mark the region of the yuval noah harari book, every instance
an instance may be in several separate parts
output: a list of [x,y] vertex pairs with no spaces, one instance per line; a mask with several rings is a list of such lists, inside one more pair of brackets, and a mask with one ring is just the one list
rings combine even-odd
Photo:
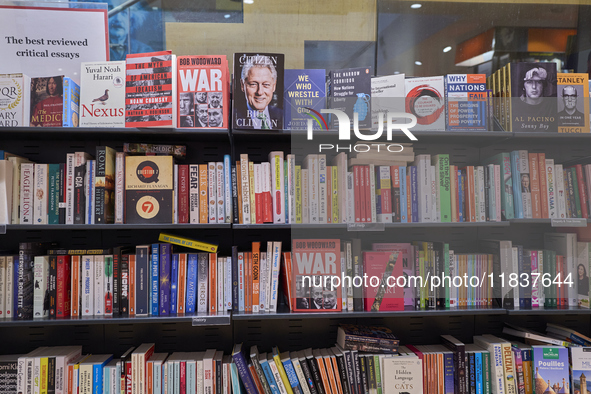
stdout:
[[81,82],[80,103],[80,127],[125,127],[125,61],[114,61],[112,62],[85,62],[81,63],[81,69],[80,78]]
[[161,51],[157,52],[133,54],[126,55],[126,127],[176,127],[177,122],[175,99],[176,99],[176,56],[170,51]]
[[278,130],[283,130],[284,80],[284,55],[269,53],[234,53],[234,70],[232,128],[239,129]]
[[340,239],[293,239],[292,256],[291,288],[296,290],[296,300],[292,303],[293,311],[320,312],[341,311],[342,305],[342,295],[340,286],[331,287],[331,276],[341,277]]
[[30,108],[28,104],[30,100],[30,78],[22,73],[16,74],[0,74],[0,127],[25,127],[29,126],[30,114]]
[[178,115],[177,124],[179,128],[211,128],[228,129],[230,102],[229,88],[230,84],[228,64],[226,56],[220,55],[213,56],[181,56],[177,57],[178,81],[177,91],[178,95]]

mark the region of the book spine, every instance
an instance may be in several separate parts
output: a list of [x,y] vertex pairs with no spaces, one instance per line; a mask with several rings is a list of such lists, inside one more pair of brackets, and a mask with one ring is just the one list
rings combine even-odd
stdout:
[[303,223],[302,202],[302,170],[301,166],[296,165],[294,170],[295,176],[294,189],[295,197],[294,195],[295,201],[295,223]]
[[47,223],[50,224],[59,224],[59,211],[60,169],[60,164],[48,164],[48,216]]
[[171,312],[171,267],[172,263],[171,258],[171,245],[166,243],[160,244],[160,257],[159,290],[159,315],[164,316],[168,316]]
[[242,209],[242,216],[243,224],[251,224],[251,206],[249,186],[248,154],[240,154],[240,172],[241,194],[242,195],[238,197],[241,199]]
[[194,224],[198,224],[199,222],[199,169],[198,165],[189,165],[189,223]]
[[178,170],[178,223],[189,223],[189,190],[190,186],[189,175],[189,165],[179,165]]
[[[59,182],[57,190],[58,190],[59,205],[58,212],[58,224],[66,224],[66,163],[59,163]],[[20,197],[20,190],[19,195]],[[20,213],[20,206],[19,211]]]
[[208,255],[204,253],[198,253],[198,289],[197,312],[208,312],[208,297],[209,275],[209,264]]
[[214,254],[208,254],[209,260],[209,313],[217,313],[217,296],[218,298],[217,289],[217,256],[214,252]]
[[81,308],[81,316],[92,316],[94,312],[94,300],[93,296],[94,294],[93,287],[94,283],[93,279],[94,261],[94,256],[83,256],[81,263],[81,301],[82,299]]
[[[106,153],[107,146],[96,146],[96,169],[94,186],[95,184],[94,203],[94,219],[95,223],[100,224],[106,223],[105,195],[106,189]],[[89,197],[93,197],[89,195]]]
[[171,255],[171,262],[170,281],[171,285],[170,302],[170,314],[178,314],[178,283],[179,261],[179,255],[180,254],[176,253]]
[[113,316],[113,282],[114,279],[113,274],[113,255],[104,255],[104,273],[103,292],[104,314],[106,316]]
[[232,170],[230,155],[224,155],[223,167],[223,171],[224,181],[223,180],[224,188],[224,223],[232,223],[233,213],[233,181],[231,172]]
[[80,286],[81,282],[80,278],[81,270],[81,256],[71,256],[71,299],[70,303],[71,307],[71,313],[72,317],[77,317],[81,315],[80,310]]
[[238,190],[237,170],[235,165],[232,165],[231,169],[232,191],[232,223],[239,224],[239,205],[238,201],[239,197]]
[[84,152],[75,152],[74,173],[74,199],[73,224],[85,224],[86,204],[84,178],[85,180],[87,156]]
[[70,287],[70,256],[58,256],[57,261],[57,283],[56,287],[57,291],[56,298],[56,317],[60,318],[69,317],[70,315],[70,298],[71,294]]
[[150,300],[150,314],[153,316],[158,316],[160,311],[159,300],[159,277],[160,269],[159,265],[160,261],[160,244],[155,243],[151,245],[150,264],[150,293],[151,291]]
[[[224,186],[224,162],[216,162],[216,193],[217,219],[217,223],[225,223],[226,221],[225,205]],[[228,204],[228,210],[230,207]]]
[[125,200],[124,196],[125,190],[125,153],[121,152],[116,152],[115,171],[115,198],[114,223],[118,224],[122,224],[124,222],[125,206],[124,202]]
[[[562,219],[567,218],[567,213],[564,177],[562,165],[556,164],[554,167],[554,189],[556,197],[556,218]],[[550,191],[550,181],[548,187]]]
[[33,215],[34,177],[35,164],[31,163],[21,163],[21,174],[20,197],[20,224],[33,224]]
[[94,310],[93,314],[96,316],[104,316],[104,278],[105,280],[104,271],[104,255],[98,255],[94,257],[94,262],[93,275],[94,285],[93,293],[94,301],[93,299]]
[[199,202],[199,223],[208,223],[208,209],[209,205],[208,200],[208,164],[199,164],[199,193],[200,197]]
[[209,223],[217,223],[217,212],[216,205],[217,200],[216,173],[216,162],[209,162],[208,165],[208,211]]

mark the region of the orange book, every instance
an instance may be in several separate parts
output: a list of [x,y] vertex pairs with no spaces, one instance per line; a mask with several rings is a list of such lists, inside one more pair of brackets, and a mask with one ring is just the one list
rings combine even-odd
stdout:
[[186,253],[180,253],[179,256],[178,277],[177,288],[177,314],[185,314],[186,287],[187,255]]
[[337,387],[335,377],[330,358],[330,356],[327,349],[321,349],[322,358],[321,362],[323,361],[325,365],[326,371],[326,375],[327,375],[331,390],[333,394],[340,394],[337,389]]
[[260,296],[259,298],[260,288],[260,242],[252,242],[252,312],[259,312],[259,304]]
[[129,285],[129,293],[128,297],[129,307],[129,316],[135,316],[135,289],[136,283],[135,285],[136,271],[136,254],[130,254],[128,258],[129,275],[128,279]]
[[529,160],[531,196],[532,210],[532,216],[535,220],[535,218],[542,218],[541,204],[540,181],[539,162],[537,153],[529,153]]
[[199,223],[208,223],[208,168],[207,164],[200,164],[199,167]]
[[258,375],[252,363],[249,363],[248,366],[250,372],[256,387],[259,393],[265,393],[265,392],[262,385]]
[[407,222],[411,223],[413,220],[412,214],[411,197],[411,186],[410,175],[406,175],[407,181],[406,180],[407,197]]
[[240,161],[236,161],[237,186],[238,205],[239,221],[240,224],[243,224],[242,202],[242,197],[241,199],[242,193],[241,194],[242,186],[240,178]]
[[80,287],[80,260],[81,256],[77,256],[73,255],[71,258],[71,317],[77,317],[81,315],[79,310],[80,306],[80,295],[79,291]]
[[209,283],[210,301],[210,305],[209,309],[211,313],[217,313],[217,300],[216,296],[217,284],[217,253],[210,253],[209,256]]
[[147,383],[146,388],[147,394],[153,394],[153,361],[148,360],[146,364],[146,377]]
[[539,172],[540,194],[541,212],[542,218],[549,218],[548,203],[547,177],[546,170],[545,159],[546,161],[545,153],[538,153],[538,168]]
[[441,393],[445,393],[445,383],[444,379],[445,377],[445,373],[444,362],[443,353],[439,352],[437,354],[437,359],[438,373],[437,371],[438,379],[438,392]]
[[[328,351],[330,357],[329,357],[332,364],[333,373],[335,374],[335,379],[337,388],[339,393],[343,394],[343,388],[342,390],[341,380],[335,355],[334,354],[329,348]],[[345,383],[344,381],[343,384]]]
[[245,312],[252,312],[252,252],[244,252],[245,260],[245,264],[246,268],[245,273]]
[[313,354],[316,360],[320,374],[323,385],[327,394],[331,394],[332,392],[331,387],[323,359],[320,349],[314,349]]
[[283,286],[284,290],[287,294],[290,310],[292,310],[295,305],[295,295],[292,290],[291,281],[292,280],[291,275],[291,252],[283,252],[283,260],[284,262],[279,269],[283,270],[283,275],[281,275],[283,282]]

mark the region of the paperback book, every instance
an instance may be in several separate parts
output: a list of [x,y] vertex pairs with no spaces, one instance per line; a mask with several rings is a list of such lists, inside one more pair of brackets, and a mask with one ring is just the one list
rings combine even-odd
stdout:
[[80,79],[81,83],[80,100],[80,127],[125,127],[125,61],[117,61],[115,62],[85,62],[81,63],[81,68]]
[[587,73],[558,73],[557,76],[557,120],[559,133],[591,133],[589,119],[589,88],[589,81]]
[[417,125],[412,129],[423,131],[441,131],[445,129],[444,76],[433,76],[429,77],[412,78],[405,81],[406,98],[405,105],[405,112],[412,114],[417,118]]
[[28,104],[30,101],[30,78],[23,74],[20,73],[16,74],[0,74],[0,91],[3,92],[0,96],[0,127],[24,127],[29,126],[30,116],[30,108]]
[[[330,70],[328,77],[328,108],[342,111],[348,116],[351,122],[353,122],[354,116],[357,112],[359,129],[370,129],[372,124],[371,113],[371,80],[372,72],[371,68],[362,67],[360,68],[355,68],[336,70]],[[329,128],[338,128],[338,121],[336,116],[330,116]]]

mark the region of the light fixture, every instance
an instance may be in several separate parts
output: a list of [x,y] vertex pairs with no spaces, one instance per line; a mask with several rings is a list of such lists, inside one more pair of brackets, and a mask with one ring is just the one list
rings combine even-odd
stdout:
[[443,51],[445,53],[449,52],[450,50],[451,52],[452,47],[450,46],[448,46],[444,48]]
[[244,0],[244,3],[247,4],[253,4],[254,2],[254,0]]
[[422,4],[416,3],[414,4],[412,4],[411,7],[410,5],[411,9],[418,9],[422,7]]
[[224,17],[226,19],[230,18],[232,16],[229,14],[225,14]]
[[415,63],[414,61],[415,65],[420,66],[422,65],[422,62],[420,61],[415,61]]
[[396,75],[400,74],[400,72],[396,71],[393,73]]

